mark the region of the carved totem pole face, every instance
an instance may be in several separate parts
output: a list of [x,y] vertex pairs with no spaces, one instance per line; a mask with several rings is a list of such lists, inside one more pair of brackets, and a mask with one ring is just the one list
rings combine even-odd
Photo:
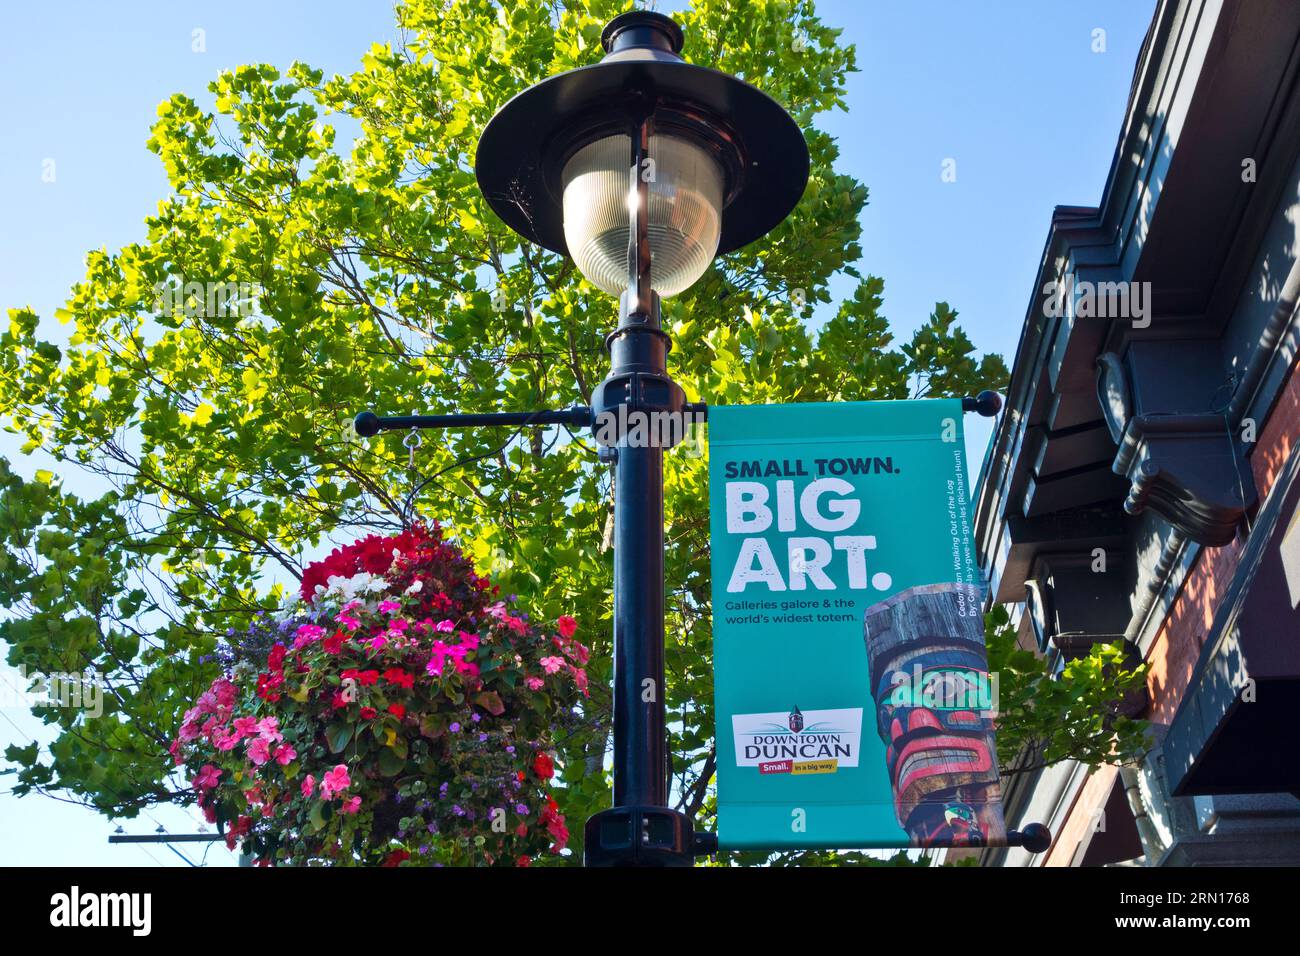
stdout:
[[991,715],[992,704],[982,621],[977,602],[964,600],[956,584],[915,586],[869,608],[865,616],[865,636],[880,737],[886,746],[886,759],[894,791],[896,816],[916,846],[983,846],[1006,841]]

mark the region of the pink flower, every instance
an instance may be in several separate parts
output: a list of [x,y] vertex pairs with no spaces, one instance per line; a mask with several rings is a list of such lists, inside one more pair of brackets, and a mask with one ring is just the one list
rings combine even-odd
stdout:
[[531,690],[536,691],[541,689],[544,685],[544,681],[541,677],[531,676],[525,679],[526,686]]
[[405,631],[409,626],[409,622],[403,618],[397,618],[390,620],[388,625],[389,631],[400,633]]
[[342,804],[340,812],[346,814],[355,814],[359,811],[362,801],[360,796],[354,796]]
[[214,682],[211,688],[219,707],[229,707],[233,706],[237,695],[237,690],[232,681],[222,678]]
[[258,720],[254,717],[242,717],[236,718],[233,722],[233,731],[237,739],[238,738],[255,736],[258,732]]
[[285,744],[278,747],[274,753],[274,759],[282,766],[286,766],[292,762],[297,756],[295,748],[290,745]]
[[372,651],[380,651],[388,642],[387,638],[383,635],[378,635],[371,638],[367,643]]
[[357,630],[360,626],[360,621],[356,618],[350,615],[341,612],[336,618],[337,623],[350,630]]
[[278,718],[272,716],[268,716],[257,722],[257,734],[268,743],[278,743],[282,741],[283,737],[279,730]]
[[262,766],[272,757],[269,749],[269,745],[264,738],[258,737],[252,740],[248,745],[247,752],[249,759],[257,766]]
[[562,615],[557,620],[557,628],[561,636],[565,638],[571,638],[577,629],[577,622],[573,617],[566,615]]
[[326,633],[324,628],[314,624],[305,624],[296,629],[295,638],[293,642],[293,648],[299,649],[321,638]]
[[197,789],[209,789],[216,786],[218,782],[222,772],[219,768],[211,764],[205,764],[193,780],[193,786]]
[[301,783],[301,792],[304,797],[310,797],[315,787],[315,783],[316,783],[314,775],[308,774]]
[[232,732],[228,732],[223,728],[218,728],[213,734],[212,740],[217,749],[223,751],[231,751],[236,747],[240,739],[239,734]]
[[585,696],[589,696],[588,691],[588,680],[587,675],[584,669],[575,667],[570,667],[570,671],[574,679],[576,687]]
[[382,613],[390,614],[395,613],[401,610],[401,606],[400,602],[389,600],[384,600],[378,604],[378,610]]
[[565,662],[560,656],[548,656],[540,659],[540,662],[547,674],[553,674],[564,668]]
[[427,664],[426,669],[431,676],[439,676],[442,672],[449,649],[447,645],[441,641],[435,641],[432,646],[432,654],[430,659]]
[[448,619],[444,619],[435,625],[435,631],[443,633],[452,633],[455,629],[454,622]]
[[330,799],[334,796],[340,794],[348,788],[351,782],[348,774],[348,770],[345,764],[340,764],[325,773],[321,781],[321,794],[324,799]]
[[469,675],[476,678],[479,674],[479,669],[478,665],[472,662],[467,662],[463,660],[457,660],[454,665],[456,673]]
[[480,644],[480,639],[478,635],[470,633],[460,630],[459,634],[461,645],[468,650],[476,650]]

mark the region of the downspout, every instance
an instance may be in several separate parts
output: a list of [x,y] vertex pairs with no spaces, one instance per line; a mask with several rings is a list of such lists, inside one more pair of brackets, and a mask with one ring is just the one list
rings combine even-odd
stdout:
[[1144,855],[1141,865],[1151,866],[1162,857],[1167,849],[1147,811],[1146,804],[1141,795],[1138,771],[1134,768],[1122,765],[1119,769],[1119,777],[1137,828]]

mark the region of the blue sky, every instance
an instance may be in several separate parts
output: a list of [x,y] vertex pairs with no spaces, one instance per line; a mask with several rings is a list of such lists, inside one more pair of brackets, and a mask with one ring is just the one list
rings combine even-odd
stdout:
[[[859,72],[848,79],[848,112],[831,115],[821,124],[841,142],[840,168],[869,186],[871,200],[863,215],[863,269],[885,278],[885,311],[900,339],[926,319],[937,299],[951,303],[978,349],[1013,356],[1053,206],[1099,202],[1123,115],[1134,64],[1155,0],[1001,0],[973,4],[967,0],[822,0],[818,14],[858,48]],[[377,0],[230,0],[111,4],[60,1],[3,5],[0,18],[0,308],[29,305],[49,319],[82,272],[85,251],[143,239],[144,220],[167,190],[163,168],[145,146],[158,103],[180,90],[211,106],[207,85],[219,70],[254,61],[284,66],[298,58],[330,73],[352,71],[369,44],[396,38],[391,4]],[[164,847],[108,846],[109,821],[78,808],[35,797],[19,801],[6,794],[10,779],[0,777],[0,864],[187,865]],[[0,745],[46,738],[38,721],[21,708],[0,708]],[[169,808],[124,824],[127,832],[194,832],[196,819]],[[967,416],[972,461],[978,462],[989,433],[988,423]],[[12,436],[0,435],[0,454],[18,459]],[[232,856],[216,845],[206,862],[230,865]],[[15,467],[28,475],[42,463],[25,457]],[[951,159],[957,179],[946,183],[940,174]],[[1105,30],[1105,51],[1095,52],[1095,30]],[[204,851],[191,845],[180,850],[196,861]],[[203,52],[195,52],[195,30],[202,30]],[[54,182],[42,180],[53,160]],[[668,13],[682,4],[659,4]]]

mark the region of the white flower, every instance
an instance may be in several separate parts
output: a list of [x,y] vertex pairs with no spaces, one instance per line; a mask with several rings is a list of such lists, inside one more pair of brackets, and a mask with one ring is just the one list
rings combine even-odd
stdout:
[[416,594],[420,592],[423,586],[422,580],[416,579],[403,593],[408,596]]

